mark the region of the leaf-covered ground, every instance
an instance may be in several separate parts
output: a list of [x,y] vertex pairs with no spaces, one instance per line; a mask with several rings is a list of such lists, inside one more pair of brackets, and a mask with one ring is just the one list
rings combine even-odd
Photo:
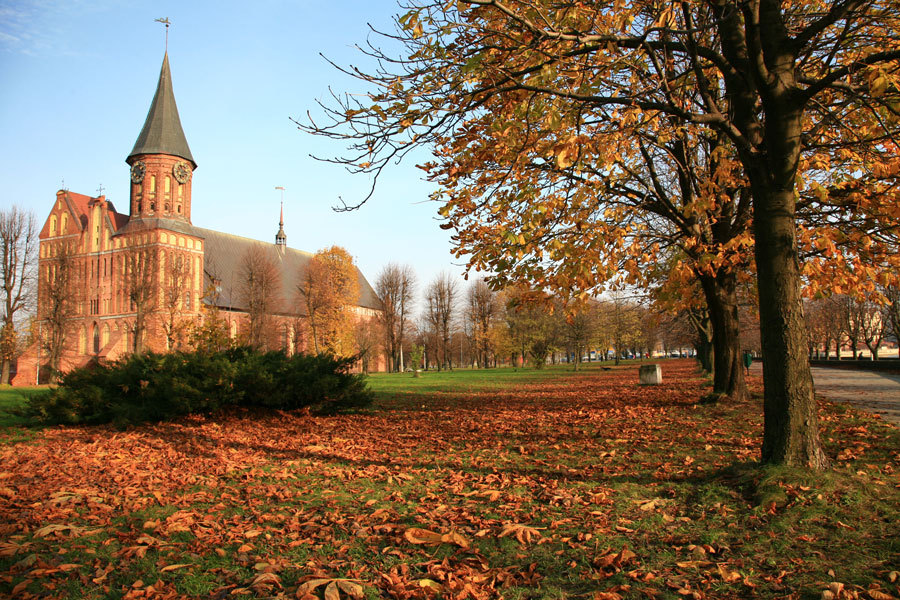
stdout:
[[0,459],[0,596],[69,598],[270,597],[326,598],[680,598],[881,598],[900,597],[900,436],[897,429],[838,405],[822,406],[823,438],[836,468],[825,476],[758,467],[762,401],[714,406],[694,403],[709,390],[691,361],[666,361],[663,386],[638,387],[635,365],[610,369],[470,372],[372,377],[380,398],[373,411],[330,418],[271,412],[241,412],[119,431],[104,427],[53,428],[26,435],[4,436]]

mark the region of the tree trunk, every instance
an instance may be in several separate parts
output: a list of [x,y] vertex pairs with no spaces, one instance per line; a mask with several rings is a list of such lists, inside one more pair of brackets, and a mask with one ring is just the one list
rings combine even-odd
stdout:
[[[795,232],[793,185],[777,188],[773,185],[767,189],[758,180],[754,186],[754,226],[764,378],[764,427],[762,462],[823,469],[828,463],[820,444],[818,431],[817,408],[806,349],[806,332],[800,292],[800,273]],[[800,133],[799,118],[796,123],[796,135],[782,137],[796,143]]]
[[748,394],[744,378],[744,371],[741,359],[740,328],[736,287],[736,276],[732,273],[719,273],[716,277],[703,275],[700,279],[706,299],[712,331],[713,371],[713,393],[726,395],[735,400],[744,400]]
[[10,372],[10,360],[4,359],[2,361],[2,371],[0,371],[0,384],[5,385],[9,384]]

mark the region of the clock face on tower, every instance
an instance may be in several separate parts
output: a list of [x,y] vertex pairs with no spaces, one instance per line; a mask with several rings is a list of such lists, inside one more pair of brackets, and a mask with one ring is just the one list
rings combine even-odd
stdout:
[[142,161],[137,161],[132,165],[131,172],[131,178],[132,182],[136,184],[141,183],[144,177],[146,169],[146,164]]
[[185,184],[190,180],[191,176],[191,170],[189,165],[185,162],[178,162],[173,168],[173,173],[176,180],[181,184]]

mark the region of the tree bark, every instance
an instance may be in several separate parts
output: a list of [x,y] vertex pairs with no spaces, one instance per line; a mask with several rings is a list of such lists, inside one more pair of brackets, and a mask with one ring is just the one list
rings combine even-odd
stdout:
[[744,400],[748,394],[744,378],[744,371],[741,359],[740,326],[738,311],[736,276],[732,273],[720,273],[715,276],[702,275],[700,279],[706,299],[712,331],[713,373],[713,393],[726,395],[734,400]]
[[[795,233],[793,188],[769,189],[757,184],[754,190],[754,217],[755,249],[758,277],[760,321],[764,376],[764,431],[762,453],[762,462],[822,469],[828,464],[819,440],[817,408],[806,349],[806,333],[800,293],[800,272]],[[794,139],[799,139],[799,118]]]

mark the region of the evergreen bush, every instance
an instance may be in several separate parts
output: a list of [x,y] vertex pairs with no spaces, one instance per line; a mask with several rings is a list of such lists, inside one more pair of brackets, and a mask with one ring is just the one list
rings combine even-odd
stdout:
[[230,406],[257,406],[283,410],[306,408],[328,413],[367,406],[373,399],[362,375],[351,374],[350,370],[358,357],[338,357],[328,354],[287,356],[280,352],[258,352],[245,346],[214,352],[178,352],[166,354],[135,354],[107,364],[94,363],[67,373],[51,393],[31,398],[27,414],[41,422],[57,424],[93,423],[113,423],[121,425],[164,420],[187,414],[208,413]]

